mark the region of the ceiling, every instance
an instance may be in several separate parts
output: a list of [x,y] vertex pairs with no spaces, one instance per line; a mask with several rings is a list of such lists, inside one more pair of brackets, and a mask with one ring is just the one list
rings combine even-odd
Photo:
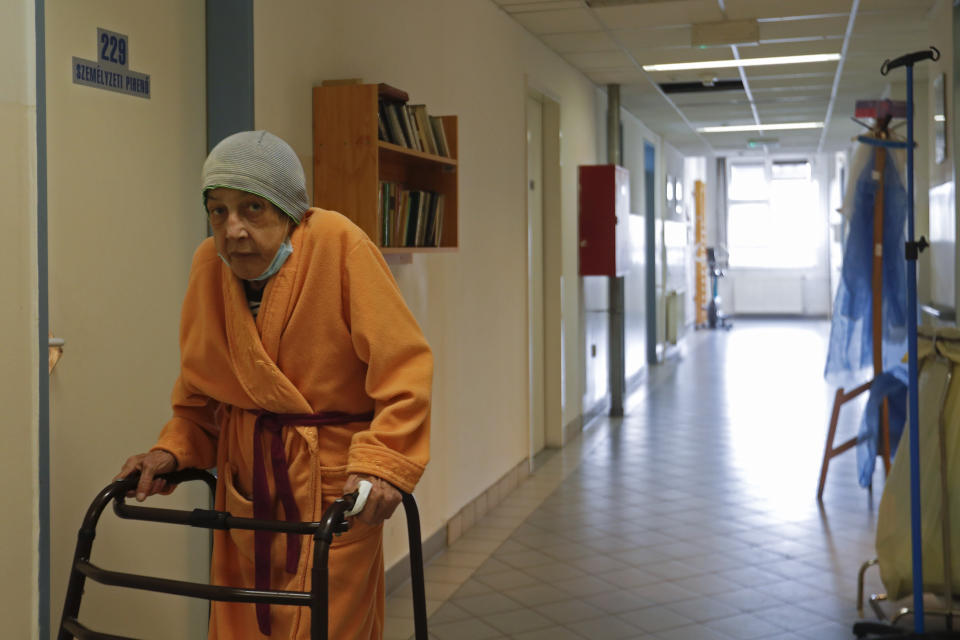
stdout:
[[[856,99],[883,97],[889,79],[879,73],[883,60],[929,46],[927,18],[936,0],[493,0],[501,9],[598,85],[620,84],[621,105],[686,155],[746,153],[750,139],[776,138],[776,151],[814,152],[844,149],[863,128],[851,121]],[[813,54],[842,53],[841,61],[692,71],[644,71],[640,65],[663,63]],[[756,20],[756,43],[702,47],[692,45],[695,24]],[[823,129],[734,133],[699,133],[695,130],[703,126],[769,124],[809,121],[826,123]],[[712,80],[742,80],[742,87],[732,90],[667,94],[658,86],[662,83],[683,82],[703,83]],[[925,64],[916,66],[916,78],[923,78]]]

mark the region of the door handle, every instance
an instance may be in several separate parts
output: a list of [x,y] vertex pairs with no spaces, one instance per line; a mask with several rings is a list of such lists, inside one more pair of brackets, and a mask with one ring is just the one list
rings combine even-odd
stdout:
[[52,373],[54,368],[62,356],[63,352],[63,347],[65,343],[64,339],[54,337],[51,331],[48,336],[48,374]]

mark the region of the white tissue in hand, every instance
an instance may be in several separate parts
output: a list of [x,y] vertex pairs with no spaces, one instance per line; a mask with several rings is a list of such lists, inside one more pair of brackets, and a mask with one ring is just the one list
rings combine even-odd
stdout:
[[360,480],[358,488],[358,495],[353,508],[345,513],[345,516],[354,516],[360,513],[363,509],[372,488],[372,482],[365,480]]

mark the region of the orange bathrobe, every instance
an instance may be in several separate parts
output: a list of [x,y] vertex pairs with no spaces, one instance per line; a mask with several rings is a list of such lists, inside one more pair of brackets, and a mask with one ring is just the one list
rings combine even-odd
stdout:
[[[202,242],[194,257],[181,320],[181,372],[172,393],[173,415],[154,447],[174,453],[180,467],[219,468],[216,509],[252,518],[254,411],[263,410],[280,414],[332,412],[375,415],[372,421],[324,427],[283,426],[282,439],[291,485],[302,520],[318,521],[324,509],[340,496],[348,473],[373,474],[410,493],[428,461],[432,355],[378,249],[360,229],[338,213],[313,208],[291,235],[294,252],[267,284],[256,320],[250,312],[242,283],[218,257],[212,238]],[[333,541],[330,557],[330,640],[370,640],[382,636],[384,587],[383,578],[382,529],[355,521],[351,530]],[[254,534],[250,530],[214,531],[212,583],[254,588]],[[312,538],[303,536],[296,573],[287,573],[287,536],[277,533],[271,543],[270,589],[309,591],[313,549]],[[213,603],[209,639],[237,640],[261,638],[253,604]],[[270,606],[271,638],[308,639],[310,623],[308,607]],[[274,518],[284,520],[284,510],[277,502],[270,457],[270,434],[261,435]]]

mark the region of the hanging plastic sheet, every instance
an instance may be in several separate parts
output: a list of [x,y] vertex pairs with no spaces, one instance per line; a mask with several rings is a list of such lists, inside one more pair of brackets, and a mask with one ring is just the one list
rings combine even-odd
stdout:
[[857,438],[857,458],[858,480],[861,487],[870,487],[875,468],[880,436],[881,411],[884,398],[888,401],[889,412],[888,417],[890,450],[891,458],[895,455],[906,420],[907,407],[908,367],[902,363],[882,373],[875,378],[870,388],[867,402],[862,418],[861,425]]
[[[935,594],[944,593],[946,561],[944,538],[949,538],[952,549],[950,564],[955,581],[960,575],[960,461],[960,331],[953,329],[940,329],[936,333],[920,329],[918,348],[919,370],[920,447],[922,555],[923,559],[923,591]],[[909,438],[904,438],[901,444],[902,452],[895,459],[885,485],[878,512],[876,546],[881,578],[891,601],[911,595],[913,588],[911,533]],[[940,438],[941,420],[944,438]],[[945,518],[949,528],[943,529]]]
[[[871,151],[854,185],[853,206],[850,218],[841,276],[835,299],[825,372],[826,379],[835,384],[848,384],[852,381],[867,379],[871,374],[873,341],[872,312],[872,278],[874,202],[879,183],[874,176],[876,154]],[[883,176],[884,220],[883,243],[882,332],[883,370],[889,370],[900,362],[906,351],[906,272],[904,250],[905,234],[906,194],[894,154],[888,154]]]

